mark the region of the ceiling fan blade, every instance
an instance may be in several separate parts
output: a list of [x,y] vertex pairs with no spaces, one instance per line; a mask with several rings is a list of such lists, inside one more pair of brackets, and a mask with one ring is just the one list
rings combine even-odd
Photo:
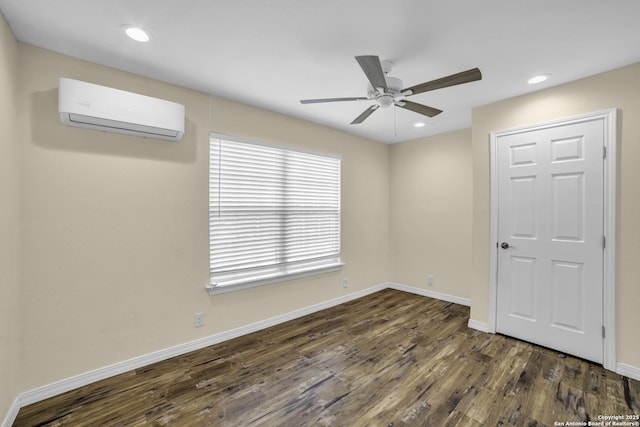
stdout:
[[429,91],[479,80],[483,77],[478,67],[458,73],[454,74],[431,81],[416,85],[406,89],[402,89],[402,93],[406,96],[413,95]]
[[379,108],[379,105],[375,104],[368,108],[355,119],[350,123],[353,124],[359,124],[361,123],[370,116],[373,112]]
[[428,117],[433,117],[443,112],[440,110],[432,107],[405,100],[395,102],[395,105],[402,108],[424,115]]
[[303,104],[324,103],[331,102],[352,101],[367,100],[370,98],[362,97],[346,97],[344,98],[334,98],[316,99],[312,99],[300,100],[300,103]]
[[377,56],[357,56],[355,57],[366,76],[374,89],[381,88],[385,91],[387,90],[387,86],[385,76],[380,60]]

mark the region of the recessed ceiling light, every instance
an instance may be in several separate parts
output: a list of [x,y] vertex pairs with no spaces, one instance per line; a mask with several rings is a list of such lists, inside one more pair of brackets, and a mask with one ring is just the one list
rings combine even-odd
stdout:
[[418,122],[414,124],[414,127],[419,128],[426,126],[427,125],[423,122]]
[[544,73],[546,74],[544,74],[536,75],[528,80],[528,84],[537,84],[545,81],[552,75]]
[[147,42],[151,39],[149,33],[142,29],[138,27],[130,26],[126,26],[125,29],[126,34],[132,39],[139,42]]

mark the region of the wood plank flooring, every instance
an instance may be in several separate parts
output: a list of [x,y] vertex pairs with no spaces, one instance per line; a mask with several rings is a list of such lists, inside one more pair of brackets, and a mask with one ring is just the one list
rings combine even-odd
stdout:
[[95,383],[21,409],[13,426],[394,426],[556,426],[579,421],[598,421],[599,416],[632,416],[640,414],[640,384],[588,362],[510,338],[478,332],[467,327],[469,311],[466,307],[392,290],[385,290],[369,296],[264,330]]

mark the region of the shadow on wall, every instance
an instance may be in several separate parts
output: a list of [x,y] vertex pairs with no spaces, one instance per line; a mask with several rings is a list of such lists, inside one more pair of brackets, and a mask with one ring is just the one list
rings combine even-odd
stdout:
[[88,153],[93,154],[146,159],[188,164],[197,162],[197,138],[196,125],[186,117],[185,132],[181,141],[171,141],[106,132],[63,125],[58,115],[58,88],[34,93],[31,98],[31,134],[33,143],[48,149]]

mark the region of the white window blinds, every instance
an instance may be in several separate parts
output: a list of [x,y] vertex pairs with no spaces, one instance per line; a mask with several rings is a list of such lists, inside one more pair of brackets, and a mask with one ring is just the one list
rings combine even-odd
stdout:
[[212,135],[210,145],[209,217],[210,231],[210,274],[212,287],[222,287],[286,277],[340,266],[340,158],[303,152]]

